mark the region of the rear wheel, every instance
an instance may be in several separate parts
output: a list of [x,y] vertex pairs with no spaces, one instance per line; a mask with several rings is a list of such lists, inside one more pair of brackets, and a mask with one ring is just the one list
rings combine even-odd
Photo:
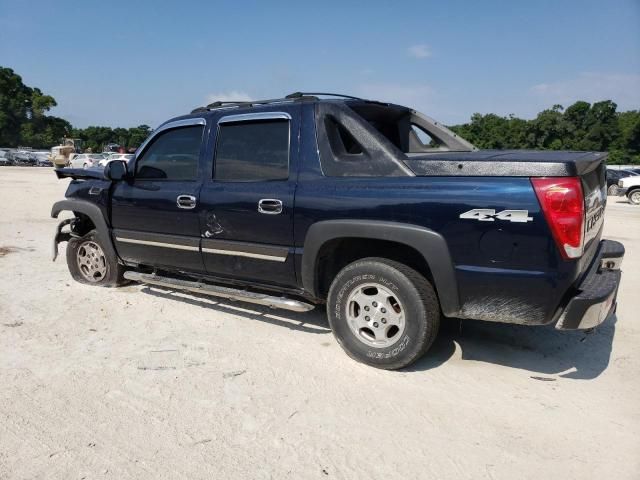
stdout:
[[82,237],[70,239],[67,245],[66,254],[68,268],[74,280],[84,284],[100,286],[116,286],[127,283],[123,276],[124,272],[124,267],[117,262],[117,258],[111,256],[101,243],[96,234],[93,230]]
[[360,362],[382,369],[398,369],[409,365],[421,357],[432,344],[437,334],[440,318],[440,309],[433,287],[422,275],[404,264],[381,258],[366,258],[354,262],[342,269],[334,279],[328,295],[328,319],[335,337],[348,355]]
[[636,205],[640,205],[640,189],[635,189],[637,190],[634,190],[628,194],[628,198],[631,203]]

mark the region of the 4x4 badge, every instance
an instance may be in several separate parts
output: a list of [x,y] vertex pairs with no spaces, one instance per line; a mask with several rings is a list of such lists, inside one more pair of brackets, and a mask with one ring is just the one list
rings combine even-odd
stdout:
[[522,223],[533,221],[533,218],[528,216],[528,210],[505,210],[497,212],[493,209],[474,209],[460,214],[459,218],[476,220],[481,221],[492,221],[499,220]]

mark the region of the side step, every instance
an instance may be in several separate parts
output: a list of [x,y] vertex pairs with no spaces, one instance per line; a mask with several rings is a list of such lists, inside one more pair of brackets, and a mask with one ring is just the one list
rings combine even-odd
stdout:
[[235,300],[267,306],[273,308],[284,309],[297,312],[306,312],[313,309],[314,305],[293,299],[282,297],[272,296],[260,293],[213,285],[161,276],[154,274],[148,274],[132,271],[127,271],[123,274],[126,279],[142,283],[160,286],[175,289],[188,291],[225,298],[231,300]]

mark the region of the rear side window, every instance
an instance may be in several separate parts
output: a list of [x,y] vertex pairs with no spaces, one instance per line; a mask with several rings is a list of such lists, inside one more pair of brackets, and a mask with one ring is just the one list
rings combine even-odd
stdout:
[[332,116],[325,116],[325,126],[327,134],[327,138],[331,147],[333,154],[337,157],[344,155],[362,155],[363,151],[362,147],[358,141],[348,132],[344,126],[340,124]]
[[361,177],[406,176],[408,171],[400,159],[404,157],[400,151],[386,139],[382,133],[377,129],[381,124],[374,125],[366,121],[349,107],[339,103],[319,102],[316,106],[317,143],[320,156],[320,162],[323,175],[330,177],[356,176]]
[[290,126],[288,120],[267,120],[263,121],[248,121],[220,124],[219,128],[213,175],[215,180],[232,182],[284,180],[289,177],[289,136]]
[[147,179],[158,179],[180,181],[197,180],[199,157],[202,139],[203,127],[199,125],[173,129],[158,135],[138,160],[136,167],[136,178]]
[[[409,153],[417,152],[421,152],[428,148],[437,148],[438,142],[423,129],[415,124],[412,124],[410,134],[409,132],[410,137],[409,146],[410,144]],[[413,145],[415,141],[417,145]],[[416,146],[419,148],[411,148]]]

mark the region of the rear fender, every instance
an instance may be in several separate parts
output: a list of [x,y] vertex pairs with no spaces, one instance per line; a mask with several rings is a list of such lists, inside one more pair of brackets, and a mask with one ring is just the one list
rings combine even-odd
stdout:
[[318,254],[325,243],[332,240],[342,238],[356,238],[393,241],[411,247],[421,254],[427,263],[431,271],[444,315],[450,317],[458,316],[460,309],[457,284],[454,267],[446,241],[441,235],[429,229],[415,225],[371,220],[330,220],[315,223],[309,229],[305,238],[301,269],[301,278],[304,289],[317,297],[319,296],[318,286],[317,267]]

